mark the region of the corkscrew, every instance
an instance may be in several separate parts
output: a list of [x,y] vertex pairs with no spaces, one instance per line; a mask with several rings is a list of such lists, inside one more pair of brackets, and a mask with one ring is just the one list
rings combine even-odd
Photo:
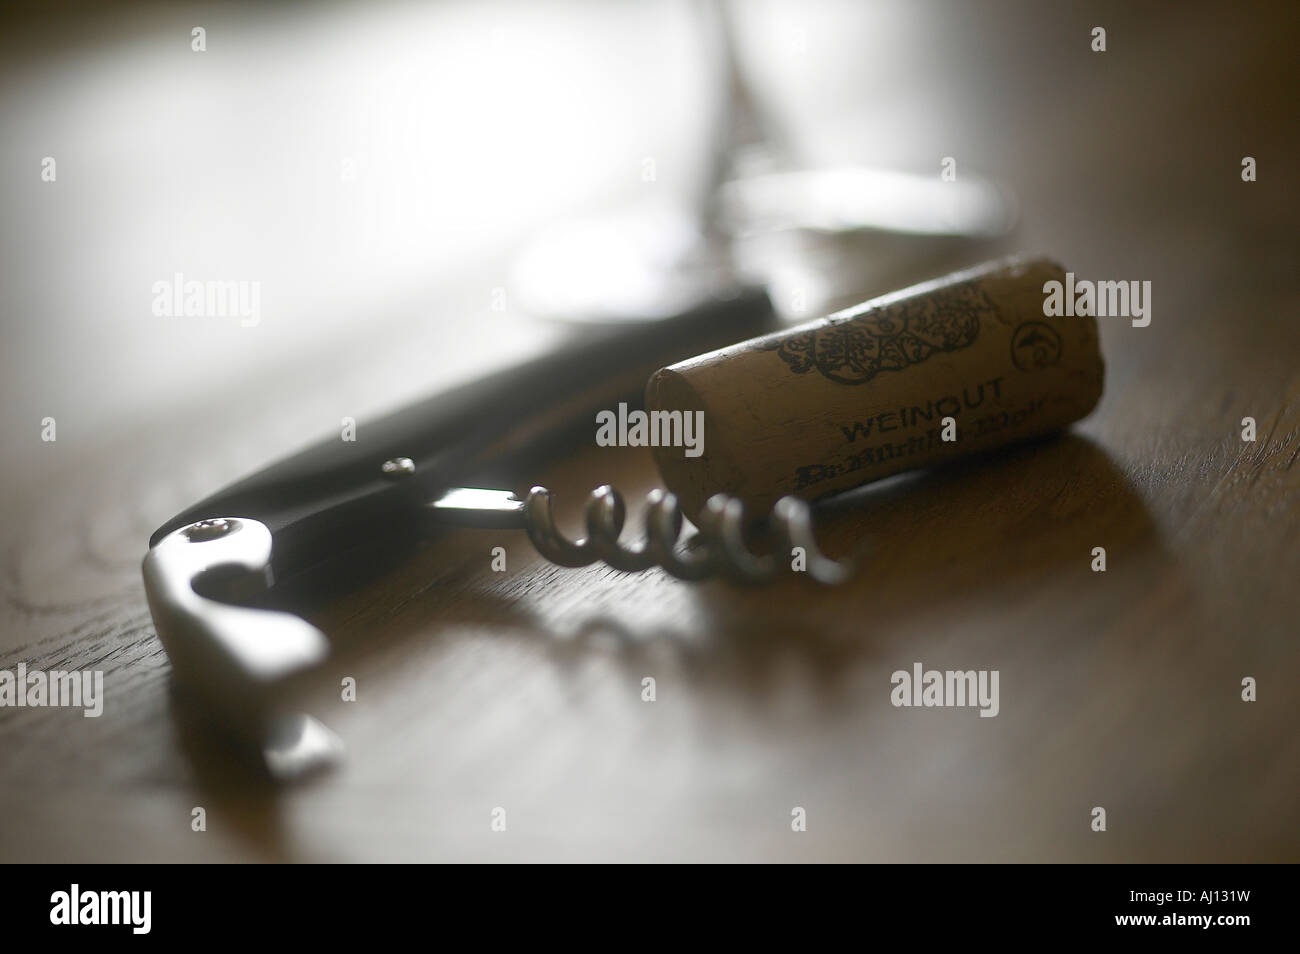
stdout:
[[[672,493],[652,492],[647,501],[642,542],[621,542],[627,511],[622,497],[608,485],[593,491],[585,507],[586,536],[572,540],[558,528],[552,493],[524,479],[569,449],[593,446],[595,414],[619,401],[639,401],[651,371],[683,357],[769,329],[774,318],[765,293],[757,289],[662,322],[628,328],[594,328],[558,351],[451,391],[445,391],[374,421],[359,420],[354,440],[326,439],[190,506],[157,529],[143,564],[144,586],[157,631],[173,665],[175,683],[223,727],[256,744],[265,768],[276,776],[292,776],[333,758],[339,746],[331,733],[308,715],[284,712],[285,688],[300,674],[317,669],[329,658],[329,643],[319,628],[279,608],[297,580],[317,582],[351,559],[403,547],[454,526],[524,530],[542,557],[569,568],[603,562],[621,571],[636,572],[658,567],[682,581],[719,577],[742,583],[762,583],[786,572],[828,584],[845,578],[848,568],[823,556],[815,544],[808,505],[792,498],[777,502],[767,519],[750,524],[740,501],[720,496],[687,510]],[[697,529],[682,537],[689,516]],[[491,569],[486,547],[481,569]]]

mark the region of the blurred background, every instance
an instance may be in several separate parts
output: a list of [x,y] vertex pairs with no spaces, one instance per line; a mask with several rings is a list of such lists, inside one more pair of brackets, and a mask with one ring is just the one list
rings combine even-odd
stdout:
[[[175,402],[211,403],[234,386],[266,388],[298,366],[324,365],[339,405],[367,412],[380,397],[372,383],[347,388],[357,349],[381,359],[414,394],[442,382],[450,333],[460,348],[529,349],[525,338],[559,332],[515,325],[533,299],[512,286],[521,247],[550,223],[573,216],[645,213],[646,228],[693,213],[710,183],[727,92],[715,3],[483,3],[278,4],[278,6],[143,4],[37,7],[7,14],[4,97],[6,316],[5,437],[17,439],[33,415],[49,414],[91,434]],[[938,179],[942,157],[958,154],[960,180],[993,171],[1014,177],[1033,129],[1053,137],[1021,76],[999,71],[997,47],[1019,44],[1011,34],[983,38],[978,58],[965,40],[982,16],[955,5],[745,3],[728,18],[736,59],[782,166],[879,168]],[[887,242],[874,255],[905,259],[901,275],[859,255],[850,279],[800,267],[796,255],[766,256],[778,303],[813,318],[830,298],[898,287],[898,280],[942,272],[931,256],[898,255]],[[189,278],[261,282],[261,322],[154,320],[151,286],[179,272]],[[599,263],[583,262],[550,279],[555,286],[589,285],[619,305]],[[1088,50],[1063,45],[1051,54],[1085,63]],[[1042,14],[1062,37],[1083,25]],[[40,162],[56,159],[57,183],[42,181]],[[205,51],[192,50],[195,27],[205,30]],[[54,391],[29,387],[33,379],[60,382]],[[501,330],[485,342],[480,319]],[[977,82],[981,110],[966,108]],[[37,176],[19,174],[34,160]]]
[[[1,713],[0,843],[9,858],[317,858],[609,856],[1158,860],[1295,856],[1295,746],[1280,710],[1247,727],[1197,708],[1207,691],[1230,701],[1240,666],[1294,672],[1294,496],[1295,399],[1295,5],[966,2],[936,0],[372,3],[17,3],[0,13],[1,417],[5,605],[0,610],[2,660],[108,666],[112,718],[84,723],[37,711]],[[361,759],[335,787],[282,798],[232,781],[221,758],[172,728],[165,659],[152,633],[137,574],[149,532],[178,509],[287,451],[418,396],[488,373],[582,333],[603,301],[616,319],[688,276],[668,310],[716,282],[764,283],[783,318],[796,320],[1020,249],[1055,256],[1079,275],[1153,281],[1152,328],[1102,322],[1108,393],[1077,439],[1018,472],[964,471],[920,504],[883,504],[846,535],[874,533],[897,562],[863,589],[793,617],[806,595],[740,605],[717,590],[583,572],[487,613],[480,582],[453,577],[454,601],[424,591],[444,555],[412,566],[397,610],[391,590],[343,600],[321,619],[377,638],[369,682],[390,704],[335,718]],[[1041,688],[993,722],[880,732],[888,672],[934,646],[958,647]],[[260,282],[259,321],[155,316],[153,284],[174,277]],[[667,635],[689,709],[646,729],[607,687],[635,685]],[[1131,567],[1086,609],[1057,549],[1095,540],[1099,525],[1132,550]],[[724,180],[804,169],[846,170],[786,206],[718,188]],[[539,824],[506,849],[478,844],[478,802],[506,788]],[[1096,779],[1146,827],[1102,845],[1072,818],[1097,801]],[[791,847],[787,806],[814,793],[838,823]],[[230,825],[218,839],[186,841],[196,798],[219,806]],[[586,642],[593,626],[620,647],[552,658],[555,632]],[[566,222],[595,219],[593,258],[565,252]],[[1235,422],[1254,411],[1269,439],[1242,452]],[[428,711],[425,678],[468,681]],[[1142,691],[1175,701],[1154,713],[1123,705]],[[1218,773],[1200,802],[1176,801],[1206,772]],[[1007,565],[1037,567],[989,581],[988,552]],[[589,833],[572,835],[564,812],[586,805]],[[1037,480],[1052,491],[1038,508],[1016,513]],[[596,482],[581,460],[566,471],[576,491]],[[937,195],[944,158],[955,159],[955,190]],[[1241,183],[1242,156],[1258,158],[1260,182]],[[1254,475],[1263,497],[1227,497]],[[1062,749],[1035,734],[1055,717]],[[57,420],[57,443],[39,440],[44,417]],[[1140,752],[1127,733],[1137,720],[1148,726]],[[1106,52],[1091,49],[1094,26],[1107,28]],[[1224,638],[1250,660],[1224,663]]]

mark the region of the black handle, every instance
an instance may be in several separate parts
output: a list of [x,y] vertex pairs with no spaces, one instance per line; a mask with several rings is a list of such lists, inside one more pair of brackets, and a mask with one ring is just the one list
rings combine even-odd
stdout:
[[[361,441],[326,440],[236,483],[177,514],[151,535],[150,547],[177,528],[207,518],[239,516],[262,521],[274,537],[273,572],[278,580],[294,575],[376,536],[418,534],[422,505],[453,486],[495,486],[522,490],[530,483],[527,467],[562,450],[569,441],[592,438],[595,412],[621,399],[640,404],[646,379],[657,368],[728,343],[758,335],[775,321],[765,290],[754,289],[651,325],[585,328],[583,338],[553,353],[452,391],[440,393],[366,424]],[[415,462],[414,474],[396,479],[383,473],[383,462],[403,456]]]

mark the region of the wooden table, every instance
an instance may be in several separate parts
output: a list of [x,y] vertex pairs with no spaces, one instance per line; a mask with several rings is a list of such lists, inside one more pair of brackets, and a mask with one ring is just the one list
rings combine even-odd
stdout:
[[[293,145],[304,128],[330,136],[350,113],[309,106],[289,69],[265,64],[265,109],[223,93],[219,80],[276,33],[217,20],[193,100],[165,90],[166,120],[125,98],[136,78],[194,69],[186,13],[145,5],[136,12],[156,33],[142,51],[113,61],[120,29],[90,18],[92,49],[65,46],[78,30],[14,20],[6,69],[5,374],[0,667],[103,669],[107,694],[101,719],[57,708],[0,709],[0,858],[7,860],[469,860],[1294,861],[1300,859],[1300,749],[1296,729],[1300,603],[1300,327],[1297,323],[1296,21],[1285,5],[1062,8],[1022,3],[888,5],[841,23],[819,8],[752,41],[786,75],[784,108],[813,156],[937,172],[942,156],[1006,183],[1022,205],[1018,234],[978,258],[1020,248],[1055,255],[1081,276],[1152,281],[1151,326],[1102,320],[1108,385],[1098,410],[1066,437],[849,494],[819,524],[827,551],[865,553],[861,577],[834,591],[796,580],[756,590],[546,565],[519,534],[458,531],[310,612],[337,646],[307,701],[350,748],[342,769],[289,789],[262,783],[169,692],[170,668],[146,609],[138,568],[149,532],[183,505],[353,414],[359,421],[444,379],[463,380],[547,344],[558,332],[491,309],[490,290],[509,287],[488,233],[476,234],[465,266],[437,222],[424,235],[443,251],[427,282],[392,279],[359,311],[332,259],[298,274],[278,259],[295,238],[328,245],[364,200],[337,199],[316,223],[282,225],[246,207],[223,219],[220,199],[242,175],[310,200],[321,157]],[[689,155],[665,64],[690,62],[685,21],[577,4],[564,10],[650,71],[620,73],[612,54],[538,73],[542,99],[577,76],[632,75],[607,97],[651,119],[618,127],[618,156],[596,150],[599,174],[637,176],[642,155]],[[280,305],[257,330],[168,324],[147,313],[148,282],[194,264],[280,279]],[[919,661],[931,669],[998,669],[1001,713],[891,706],[891,673]],[[572,500],[604,480],[635,496],[656,481],[648,456],[593,448],[540,475]],[[559,56],[560,39],[528,47],[529,12],[501,7],[490,19],[453,5],[439,9],[463,55],[446,69],[473,68],[483,37]],[[233,103],[248,107],[247,128],[211,161],[160,146],[189,119],[198,130]],[[572,204],[564,183],[520,182],[530,158],[492,153],[504,188]],[[513,137],[487,123],[445,145],[470,165],[482,136]],[[833,276],[839,300],[875,290],[842,268]],[[59,182],[39,182],[40,156],[59,157]],[[506,546],[508,572],[490,572],[489,550]],[[1089,49],[1094,25],[1107,27],[1107,52]],[[57,418],[57,442],[39,440],[44,415]],[[1259,181],[1242,182],[1242,157],[1256,157]],[[340,700],[341,677],[357,679],[357,701]],[[239,259],[241,220],[258,254]],[[97,83],[121,94],[94,110]],[[1242,701],[1243,678],[1257,679],[1258,701]],[[206,832],[191,831],[193,807],[206,809]],[[1106,572],[1090,569],[1096,546],[1107,549]],[[1242,441],[1242,418],[1256,419],[1257,440]],[[1092,830],[1093,807],[1106,808],[1106,831]],[[806,810],[807,831],[792,831],[793,809]],[[659,161],[668,186],[680,164]]]

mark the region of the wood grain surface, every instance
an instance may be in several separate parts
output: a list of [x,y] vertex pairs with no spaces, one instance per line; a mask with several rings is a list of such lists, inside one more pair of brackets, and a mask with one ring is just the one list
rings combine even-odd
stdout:
[[[457,530],[306,610],[336,644],[331,662],[302,695],[350,749],[342,768],[293,788],[265,784],[170,691],[170,669],[146,609],[138,568],[150,531],[186,503],[356,415],[363,440],[366,415],[446,381],[467,379],[545,345],[560,332],[488,310],[500,263],[442,264],[435,289],[395,290],[352,322],[219,340],[211,352],[138,314],[72,308],[63,289],[114,267],[170,275],[164,236],[111,251],[132,209],[114,173],[102,172],[87,196],[75,112],[59,110],[70,89],[41,75],[95,77],[98,63],[84,49],[57,63],[42,56],[66,42],[24,19],[9,42],[30,48],[6,66],[5,176],[25,179],[4,222],[4,447],[0,667],[103,669],[107,696],[101,719],[58,708],[0,709],[0,859],[8,861],[712,860],[1049,861],[1300,861],[1300,738],[1296,731],[1300,594],[1300,297],[1297,293],[1296,18],[1288,5],[887,4],[879,33],[854,20],[864,61],[890,46],[913,67],[882,84],[867,62],[807,102],[810,154],[936,172],[944,155],[1006,183],[1022,206],[1018,233],[957,265],[1020,250],[1057,257],[1085,277],[1152,281],[1153,322],[1099,321],[1108,377],[1099,408],[1067,435],[858,490],[836,500],[818,521],[824,550],[860,560],[861,576],[836,590],[793,579],[759,590],[547,565],[518,533]],[[929,669],[998,669],[1001,712],[892,707],[890,674],[920,661]],[[593,447],[536,475],[572,503],[601,481],[636,497],[657,482],[648,452]],[[879,292],[852,247],[808,256],[828,283],[827,309]],[[829,13],[808,13],[805,36],[813,57],[789,88],[817,91],[818,43],[841,43],[822,70],[855,57]],[[38,159],[57,138],[64,198],[38,192]],[[237,349],[281,335],[280,351],[242,357]],[[1089,51],[1089,30],[1108,27],[1108,52]],[[42,415],[58,418],[58,441],[40,441]],[[1258,159],[1258,182],[1241,181],[1242,156]],[[491,572],[490,549],[507,550],[508,572]],[[342,677],[357,679],[357,702],[340,701]],[[193,807],[207,809],[207,831],[190,831]],[[1241,701],[1246,676],[1258,680],[1258,702]],[[620,20],[611,36],[645,52]],[[1107,809],[1107,831],[1090,829],[1093,807]],[[1106,573],[1089,569],[1096,546],[1107,549]],[[807,832],[790,830],[794,807],[806,809]],[[1258,421],[1257,441],[1240,439],[1245,416]],[[597,20],[596,7],[579,3],[567,16]],[[642,702],[642,678],[656,679],[656,701]],[[490,830],[495,807],[506,809],[507,831]],[[647,150],[633,135],[628,168]],[[657,135],[683,135],[661,116]]]

